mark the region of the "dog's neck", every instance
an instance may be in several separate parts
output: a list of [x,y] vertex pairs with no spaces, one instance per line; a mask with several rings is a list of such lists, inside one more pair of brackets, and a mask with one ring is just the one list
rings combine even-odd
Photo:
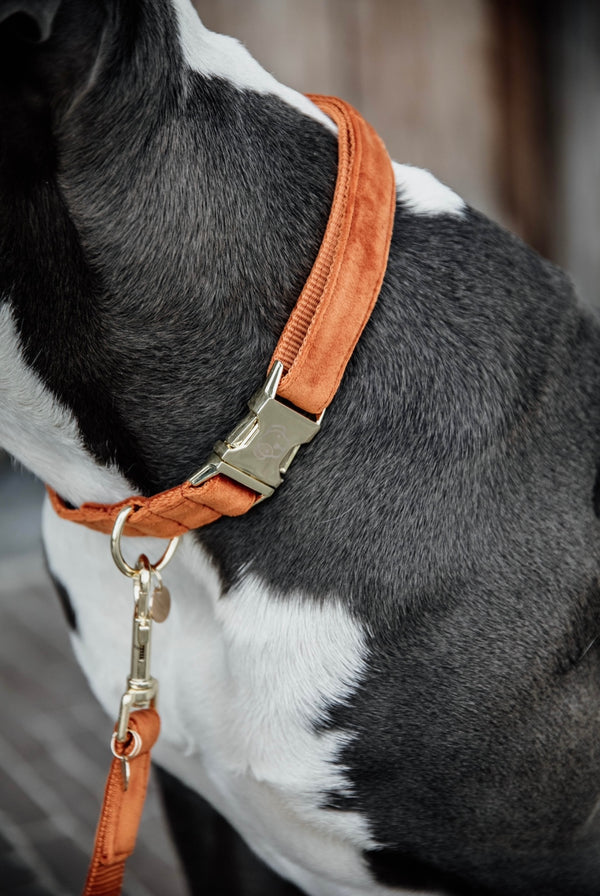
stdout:
[[[178,23],[184,0],[175,8],[152,8],[154,32],[164,45],[159,54],[137,21],[137,42],[124,90],[121,51],[104,34],[103,49],[74,104],[61,100],[62,117],[47,134],[49,169],[43,183],[34,179],[38,169],[32,164],[28,189],[10,193],[11,225],[4,227],[0,292],[7,297],[27,363],[76,420],[87,451],[102,464],[116,466],[134,487],[149,494],[183,480],[200,464],[214,440],[232,427],[262,377],[275,343],[314,260],[326,223],[336,175],[336,140],[330,129],[298,109],[285,89],[277,96],[268,75],[260,82],[257,64],[247,67],[251,90],[241,90],[239,64],[231,80],[190,69],[194,48],[180,45]],[[198,59],[208,59],[209,33],[197,25]],[[54,484],[55,469],[35,470]],[[72,493],[67,497],[77,502],[91,496]],[[118,33],[133,39],[122,23]]]

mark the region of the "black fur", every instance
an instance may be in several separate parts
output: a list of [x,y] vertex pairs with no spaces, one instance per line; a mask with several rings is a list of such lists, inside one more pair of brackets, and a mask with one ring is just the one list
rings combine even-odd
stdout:
[[[302,452],[279,494],[242,519],[220,521],[197,535],[216,560],[226,591],[243,569],[252,571],[282,595],[296,588],[310,601],[337,595],[369,631],[370,664],[356,696],[322,723],[358,732],[341,757],[353,786],[353,797],[322,796],[331,811],[359,810],[382,848],[365,856],[381,882],[465,894],[597,894],[599,820],[583,827],[597,799],[600,677],[598,575],[599,538],[597,469],[600,455],[600,330],[578,307],[565,276],[474,210],[455,216],[417,216],[399,204],[385,286],[318,438]],[[325,227],[335,179],[336,149],[332,135],[276,98],[238,91],[223,80],[203,78],[184,69],[167,3],[109,3],[84,21],[75,0],[64,0],[51,39],[1,64],[0,295],[11,302],[29,363],[78,419],[87,448],[103,463],[115,462],[137,488],[148,494],[182,481],[202,463],[213,442],[232,428],[264,374],[273,348],[314,259]],[[86,83],[95,61],[99,75]]]

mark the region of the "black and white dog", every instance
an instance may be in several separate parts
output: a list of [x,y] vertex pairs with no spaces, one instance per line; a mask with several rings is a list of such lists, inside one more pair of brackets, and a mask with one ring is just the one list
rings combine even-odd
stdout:
[[[397,164],[397,208],[390,260],[381,295],[318,437],[302,451],[279,493],[240,519],[225,519],[186,538],[166,577],[175,601],[169,621],[156,631],[153,670],[160,683],[163,733],[155,754],[193,892],[330,896],[378,894],[599,894],[600,884],[600,622],[600,328],[576,305],[568,279],[423,171]],[[202,465],[212,445],[242,417],[313,262],[326,224],[336,177],[336,135],[331,123],[309,100],[275,82],[233,40],[205,31],[188,0],[0,0],[0,443],[73,504],[151,494],[183,481]],[[129,663],[131,586],[111,565],[107,537],[60,520],[46,507],[44,529],[50,569],[70,597],[74,648],[96,695],[114,718]]]

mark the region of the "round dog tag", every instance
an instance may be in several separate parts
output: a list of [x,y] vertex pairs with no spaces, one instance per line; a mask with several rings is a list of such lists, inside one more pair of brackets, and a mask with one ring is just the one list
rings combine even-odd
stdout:
[[169,589],[161,583],[154,590],[152,598],[152,607],[151,612],[152,618],[155,622],[160,623],[164,622],[167,618],[169,614],[171,605],[171,599]]

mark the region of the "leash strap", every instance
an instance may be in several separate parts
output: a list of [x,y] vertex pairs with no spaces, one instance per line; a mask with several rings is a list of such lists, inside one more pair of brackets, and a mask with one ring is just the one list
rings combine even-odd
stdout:
[[[334,97],[310,96],[313,100],[338,126],[338,170],[335,193],[326,231],[315,263],[271,359],[283,363],[283,373],[276,395],[308,414],[319,416],[334,397],[347,364],[377,299],[386,269],[396,204],[395,176],[385,146],[371,126],[348,104]],[[105,533],[111,533],[118,513],[128,506],[133,508],[123,534],[171,538],[204,526],[223,516],[240,516],[265,496],[220,473],[201,484],[185,483],[149,498],[132,497],[116,504],[83,503],[80,508],[71,508],[52,489],[48,490],[54,510],[63,518]]]
[[[108,775],[101,812],[96,832],[95,844],[83,896],[118,896],[121,892],[126,860],[133,853],[145,798],[150,768],[150,751],[159,736],[160,722],[156,709],[151,708],[132,713],[129,719],[129,727],[141,740],[133,755],[132,748],[135,743],[134,736],[121,748],[115,742],[115,749],[123,752],[123,758],[114,758]],[[123,761],[128,765],[128,785],[125,790],[123,767]]]

